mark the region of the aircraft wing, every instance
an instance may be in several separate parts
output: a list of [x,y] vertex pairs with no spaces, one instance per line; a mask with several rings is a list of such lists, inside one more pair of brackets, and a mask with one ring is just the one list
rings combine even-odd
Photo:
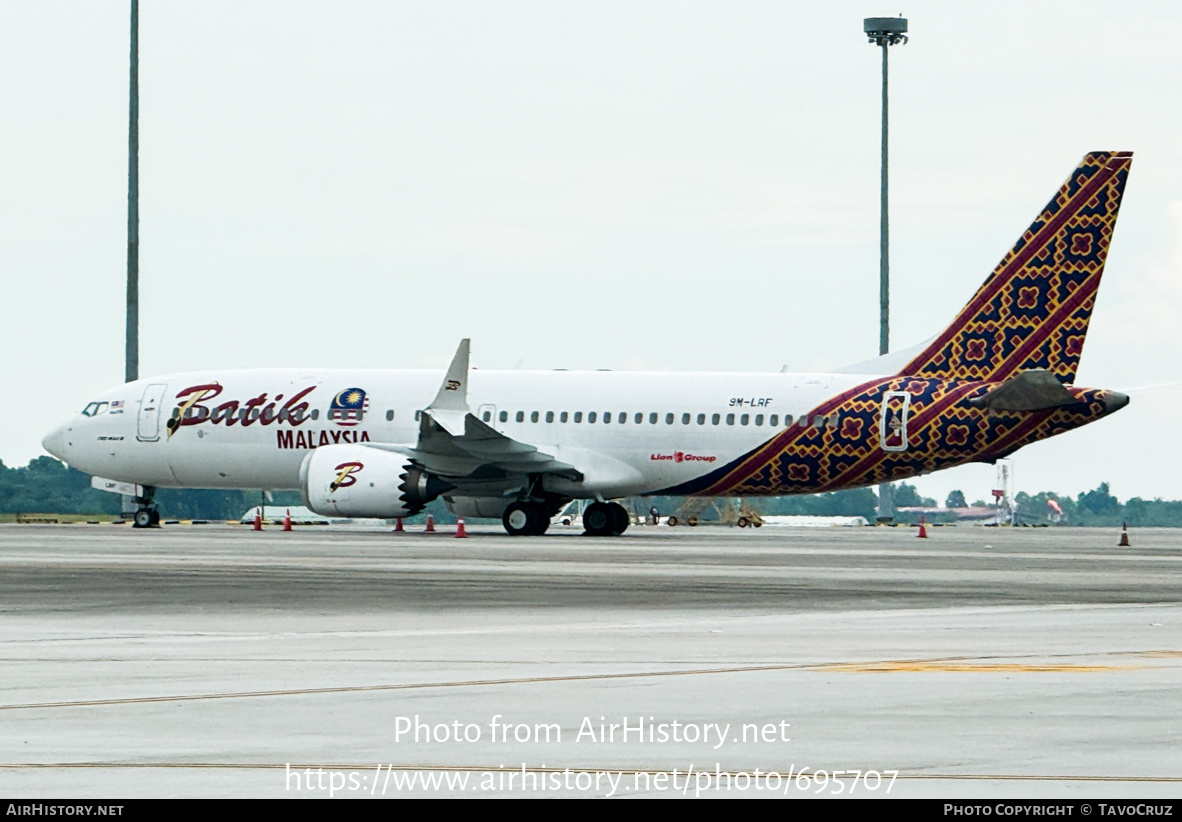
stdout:
[[573,465],[560,461],[531,445],[507,437],[479,419],[469,411],[467,400],[468,365],[470,344],[468,339],[463,339],[434,401],[421,412],[418,442],[413,446],[372,444],[373,447],[396,451],[412,459],[430,473],[454,481],[469,478],[479,481],[533,474],[550,474],[581,482],[584,475]]

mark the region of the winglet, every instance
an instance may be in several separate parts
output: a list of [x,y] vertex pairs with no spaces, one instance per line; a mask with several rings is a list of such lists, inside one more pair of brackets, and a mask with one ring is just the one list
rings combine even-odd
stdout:
[[467,383],[469,367],[470,339],[466,338],[461,341],[437,394],[427,411],[468,411],[467,392]]

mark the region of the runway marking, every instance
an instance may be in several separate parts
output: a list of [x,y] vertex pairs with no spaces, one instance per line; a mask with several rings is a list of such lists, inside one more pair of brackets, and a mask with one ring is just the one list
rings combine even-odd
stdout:
[[959,672],[1014,673],[1018,672],[1041,673],[1088,673],[1144,669],[1153,666],[1143,665],[1093,665],[1071,664],[1030,664],[1008,663],[948,662],[878,662],[874,663],[839,663],[823,666],[824,670],[843,672],[885,673],[906,672]]
[[[1043,663],[1035,664],[985,661],[980,657],[954,657],[931,659],[870,661],[858,663],[803,663],[661,671],[451,681],[230,692],[29,703],[0,705],[0,711],[70,707],[88,707],[176,702],[392,691],[607,680],[614,680],[796,670],[828,672],[1005,672],[1097,672],[1146,669],[1156,666],[1142,665],[1094,665]],[[1153,655],[1182,656],[1182,652],[1170,651],[1118,652],[1102,656]]]
[[[173,770],[196,769],[241,770],[285,770],[298,771],[322,769],[326,771],[373,771],[374,763],[299,763],[222,763],[192,762],[170,763],[165,762],[135,763],[68,762],[64,763],[0,763],[0,769],[48,770],[53,769],[158,769]],[[971,774],[907,773],[899,772],[897,780],[941,780],[1004,781],[1132,783],[1182,783],[1182,777],[1153,776],[1011,774]],[[625,768],[613,766],[576,766],[556,767],[453,765],[403,765],[389,764],[382,767],[397,772],[415,772],[438,771],[463,773],[504,772],[548,774],[552,773],[609,771],[626,775],[652,775],[671,772],[672,768]],[[720,775],[733,777],[744,771],[719,771]],[[834,772],[828,769],[809,768],[813,773],[819,771]],[[760,768],[764,774],[774,769]],[[835,770],[850,771],[849,766]],[[789,773],[788,768],[776,773]]]

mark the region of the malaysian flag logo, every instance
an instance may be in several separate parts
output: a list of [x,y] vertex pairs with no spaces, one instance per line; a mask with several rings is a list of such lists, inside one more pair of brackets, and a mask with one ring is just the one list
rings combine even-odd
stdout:
[[338,393],[332,400],[328,414],[328,419],[342,426],[355,426],[364,418],[365,411],[368,406],[368,399],[365,391],[359,388],[348,388]]

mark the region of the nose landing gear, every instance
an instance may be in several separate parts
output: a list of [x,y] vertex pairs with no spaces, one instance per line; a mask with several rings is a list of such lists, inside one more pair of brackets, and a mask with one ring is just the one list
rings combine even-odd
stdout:
[[133,523],[133,527],[138,528],[159,527],[160,517],[158,509],[144,507],[137,510],[134,516]]
[[[130,500],[138,507],[134,514],[132,527],[139,528],[159,527],[160,519],[159,511],[153,503],[155,487],[151,486],[143,486],[141,496],[130,497]],[[125,502],[129,497],[124,497]]]

